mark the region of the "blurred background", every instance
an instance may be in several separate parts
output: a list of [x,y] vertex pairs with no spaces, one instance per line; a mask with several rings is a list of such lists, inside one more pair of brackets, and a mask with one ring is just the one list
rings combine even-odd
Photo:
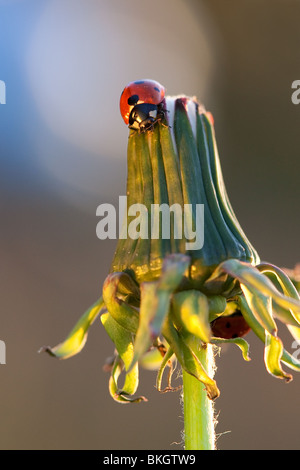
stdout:
[[[99,320],[92,326],[85,349],[77,356],[64,362],[36,352],[43,345],[54,345],[63,340],[82,313],[97,299],[111,262],[116,240],[100,241],[96,236],[96,207],[102,203],[117,203],[119,195],[125,195],[127,130],[119,113],[119,96],[125,85],[134,79],[153,78],[162,83],[170,94],[196,95],[214,115],[217,139],[225,181],[232,205],[245,232],[264,260],[283,267],[293,267],[300,258],[299,191],[300,107],[291,103],[291,83],[300,77],[299,20],[300,0],[151,0],[47,0],[0,0],[0,79],[6,83],[6,105],[0,105],[1,308],[0,313],[0,339],[6,342],[7,364],[0,366],[0,449],[182,449],[183,415],[179,393],[159,394],[155,389],[155,373],[142,370],[139,393],[148,397],[148,403],[123,406],[115,403],[108,394],[108,376],[101,368],[114,349]],[[245,363],[236,347],[223,348],[217,363],[216,378],[222,394],[215,403],[219,449],[299,449],[299,396],[300,374],[288,385],[268,375],[263,364],[263,344],[250,332],[251,362]],[[286,348],[291,350],[292,338],[282,332]]]

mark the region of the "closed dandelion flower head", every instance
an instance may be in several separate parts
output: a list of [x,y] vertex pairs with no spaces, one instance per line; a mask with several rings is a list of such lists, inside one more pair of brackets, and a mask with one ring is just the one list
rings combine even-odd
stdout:
[[[245,360],[249,360],[249,346],[244,336],[251,330],[264,342],[264,360],[267,371],[274,376],[289,382],[293,376],[286,370],[300,371],[300,362],[285,349],[278,334],[278,322],[284,323],[294,339],[300,340],[300,300],[295,278],[291,280],[287,271],[261,260],[240,226],[229,201],[224,184],[215,136],[213,117],[196,99],[184,96],[167,97],[163,86],[152,80],[140,80],[127,85],[121,96],[120,109],[125,122],[130,128],[127,153],[128,165],[126,209],[123,226],[109,274],[105,280],[101,297],[80,319],[64,342],[53,348],[43,348],[62,360],[81,351],[87,338],[88,329],[98,316],[113,342],[116,352],[110,366],[109,390],[113,398],[120,403],[144,401],[144,397],[137,396],[139,366],[158,369],[156,387],[162,391],[162,379],[165,368],[169,370],[167,390],[172,390],[171,377],[175,359],[184,371],[202,382],[210,399],[215,399],[220,393],[212,372],[201,361],[197,352],[198,345],[208,350],[224,343],[232,343],[239,347]],[[122,371],[126,374],[121,387],[119,378]]]

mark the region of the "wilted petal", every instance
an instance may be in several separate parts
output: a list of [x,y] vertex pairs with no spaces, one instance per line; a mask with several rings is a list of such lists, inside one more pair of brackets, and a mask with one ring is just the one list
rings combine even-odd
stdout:
[[163,330],[163,334],[166,339],[170,345],[182,367],[184,370],[195,377],[204,384],[207,392],[208,397],[213,400],[218,397],[220,393],[217,386],[215,381],[208,376],[202,365],[196,355],[192,350],[187,343],[185,338],[179,333],[173,325],[171,321],[167,317],[167,321],[164,323]]
[[297,290],[300,295],[300,263],[297,263],[294,269],[283,268],[284,272],[288,275],[293,284]]
[[241,287],[246,299],[249,306],[254,315],[260,324],[271,334],[276,335],[277,333],[277,327],[272,315],[272,298],[264,295],[249,289],[243,284],[241,282]]
[[171,299],[173,293],[179,285],[182,280],[183,276],[189,265],[190,259],[187,255],[175,254],[166,257],[164,261],[161,275],[158,281],[152,282],[143,282],[140,287],[141,293],[139,324],[135,339],[133,364],[138,361],[141,357],[148,349],[155,338],[160,334],[163,323],[169,311]]
[[[272,265],[268,263],[264,263],[257,266],[260,272],[275,276],[277,282],[285,295],[299,301],[300,297],[298,292],[295,286],[286,273],[282,270],[276,266]],[[279,315],[283,313],[287,321],[283,320],[286,323],[296,326],[295,319],[300,327],[300,313],[291,309],[287,310],[279,306],[275,309],[277,314],[279,309],[280,309]]]
[[134,398],[129,396],[136,387],[136,374],[134,370],[126,375],[125,382],[123,388],[121,389],[118,388],[118,379],[123,369],[123,365],[121,361],[119,355],[115,360],[115,361],[109,382],[109,391],[113,399],[118,402],[123,404],[132,403],[139,403],[142,401],[147,401],[146,397],[138,397]]
[[[101,315],[101,321],[106,331],[113,342],[117,350],[119,356],[116,358],[112,372],[109,389],[111,394],[115,400],[127,403],[130,402],[145,401],[145,397],[131,398],[128,395],[133,395],[136,391],[139,383],[138,364],[137,364],[128,372],[127,372],[131,364],[133,356],[133,338],[132,334],[117,323],[109,313]],[[122,388],[118,388],[118,378],[122,371],[123,365],[126,372],[124,384]]]
[[268,296],[274,298],[276,302],[284,308],[291,309],[298,314],[300,314],[300,301],[298,300],[284,295],[277,290],[268,277],[260,273],[258,269],[248,263],[245,263],[235,259],[230,259],[220,264],[214,275],[216,275],[219,270],[223,270],[232,276],[238,279],[238,280],[249,288]]
[[179,292],[173,296],[172,305],[173,306],[172,311],[177,322],[190,333],[196,336],[206,343],[210,342],[211,332],[209,317],[209,306],[207,298],[204,294],[199,291],[193,290]]
[[300,301],[300,297],[295,286],[286,273],[282,270],[276,266],[268,263],[262,263],[257,266],[257,269],[262,273],[271,273],[275,275],[284,293],[288,296]]
[[[300,370],[300,361],[294,356],[287,351],[285,350],[283,350],[281,361],[291,369],[299,372]],[[297,346],[299,347],[298,343]]]
[[225,297],[224,297],[220,295],[212,295],[214,296],[209,296],[207,297],[209,308],[209,322],[211,322],[226,310],[228,305]]
[[66,359],[71,357],[79,353],[83,348],[86,342],[88,334],[88,330],[97,317],[100,313],[102,308],[104,307],[104,303],[102,297],[101,297],[86,311],[76,324],[70,333],[64,341],[53,348],[49,347],[45,347],[41,348],[39,352],[47,352],[51,355],[59,358],[60,359]]
[[144,353],[148,350],[152,343],[155,338],[152,337],[150,325],[151,322],[158,309],[158,304],[159,300],[157,294],[157,282],[145,282],[141,284],[141,297],[139,319],[139,324],[134,344],[134,352],[131,367],[138,362]]
[[292,380],[292,375],[285,373],[282,368],[280,363],[282,358],[283,350],[283,346],[280,338],[270,335],[266,330],[265,337],[265,341],[264,358],[266,367],[269,373],[274,376],[278,378],[284,379],[288,382]]
[[298,326],[291,325],[287,325],[287,327],[291,334],[295,340],[299,340],[300,342],[300,327]]
[[153,347],[142,356],[139,361],[139,365],[145,369],[150,370],[158,370],[161,366],[161,365],[163,358],[162,354],[158,348],[157,347]]
[[164,260],[161,276],[157,282],[157,293],[158,303],[151,325],[152,335],[157,335],[160,333],[162,325],[170,307],[171,297],[182,281],[184,274],[188,268],[191,260],[189,256],[181,254],[173,254],[166,257]]
[[241,338],[232,338],[228,339],[220,338],[213,337],[210,342],[213,344],[220,345],[228,343],[232,343],[235,344],[241,349],[243,358],[246,361],[250,361],[251,359],[249,355],[249,345],[247,341],[245,339]]
[[296,327],[300,327],[300,323],[294,315],[292,310],[289,310],[285,309],[279,305],[273,300],[272,304],[273,306],[273,310],[272,308],[275,317],[277,317],[280,321],[284,323],[289,327],[289,325]]
[[121,272],[114,273],[111,273],[106,279],[103,286],[103,299],[107,309],[115,320],[124,328],[132,333],[136,333],[139,321],[139,316],[137,311],[124,300],[124,294],[134,294],[138,295],[138,291],[137,286],[133,280],[128,274]]
[[[173,366],[172,361],[172,357],[174,353],[171,347],[167,350],[167,351],[161,363],[157,376],[156,383],[156,387],[158,391],[167,391],[176,390],[171,387],[171,377],[174,369]],[[170,368],[168,379],[168,384],[167,389],[162,390],[161,386],[163,374],[165,369],[168,364]]]

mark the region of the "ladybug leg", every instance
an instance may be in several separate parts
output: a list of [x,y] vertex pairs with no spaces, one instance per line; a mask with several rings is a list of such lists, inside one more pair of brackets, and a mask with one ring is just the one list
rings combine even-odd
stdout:
[[153,130],[153,128],[155,124],[158,120],[158,118],[156,118],[148,117],[148,118],[142,121],[139,128],[139,133],[146,133],[144,132],[149,131]]
[[172,127],[168,125],[163,122],[161,122],[162,126],[168,128],[172,129],[170,128]]
[[165,113],[169,113],[170,111],[165,108],[160,108],[158,114],[157,120],[160,120],[163,127],[171,128],[172,127],[166,124],[162,121],[165,117]]

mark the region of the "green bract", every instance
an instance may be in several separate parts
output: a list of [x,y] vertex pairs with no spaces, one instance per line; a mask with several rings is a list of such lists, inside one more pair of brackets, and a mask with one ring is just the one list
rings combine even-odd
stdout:
[[[78,353],[84,345],[89,327],[98,315],[115,346],[116,354],[111,370],[109,389],[114,399],[122,403],[142,401],[144,397],[134,397],[138,384],[138,365],[158,369],[157,387],[160,391],[164,369],[169,368],[168,390],[172,389],[170,380],[175,357],[183,370],[203,383],[209,398],[214,399],[220,394],[212,374],[201,361],[200,349],[206,349],[224,343],[234,343],[241,349],[244,360],[249,361],[248,344],[242,337],[213,337],[211,322],[223,316],[230,317],[236,312],[241,313],[252,330],[265,343],[264,356],[267,372],[288,382],[292,377],[282,369],[283,364],[294,370],[300,370],[300,362],[285,350],[277,333],[277,319],[286,324],[295,338],[300,339],[300,299],[296,288],[284,272],[271,264],[263,263],[241,229],[228,199],[221,170],[211,115],[194,100],[186,97],[166,98],[166,119],[155,124],[154,128],[143,133],[132,131],[129,136],[128,153],[127,205],[142,204],[147,208],[146,236],[133,238],[126,233],[131,223],[138,223],[130,213],[125,215],[123,237],[118,241],[110,272],[104,283],[102,297],[84,315],[64,342],[54,348],[45,348],[49,353],[63,359]],[[190,249],[190,239],[182,229],[184,222],[180,217],[173,217],[169,237],[165,237],[161,227],[154,238],[150,231],[152,226],[151,211],[154,204],[183,211],[186,204],[190,206],[189,221],[193,229],[197,227],[197,204],[204,204],[204,245],[196,249]],[[125,376],[121,387],[117,381],[123,369]]]

